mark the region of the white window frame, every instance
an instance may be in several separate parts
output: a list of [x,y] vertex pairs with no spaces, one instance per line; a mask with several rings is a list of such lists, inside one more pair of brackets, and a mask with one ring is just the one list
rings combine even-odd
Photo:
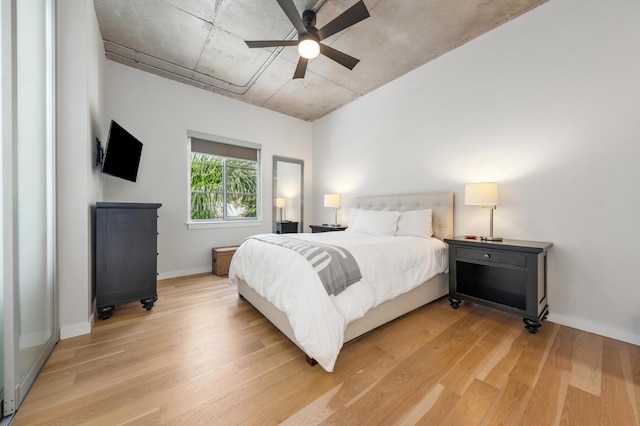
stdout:
[[[187,177],[186,181],[187,193],[186,201],[187,203],[187,218],[186,225],[189,230],[219,228],[250,227],[257,227],[263,225],[262,204],[262,148],[261,144],[238,140],[222,136],[187,130],[188,145],[187,162]],[[235,218],[230,220],[191,220],[191,155],[192,157],[191,142],[192,138],[235,146],[254,149],[257,151],[257,170],[256,217],[255,219],[239,219]]]

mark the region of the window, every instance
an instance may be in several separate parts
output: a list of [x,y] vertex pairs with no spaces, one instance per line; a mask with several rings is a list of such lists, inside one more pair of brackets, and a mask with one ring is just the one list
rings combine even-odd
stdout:
[[256,221],[260,217],[259,206],[259,174],[260,166],[259,162],[260,146],[245,142],[235,141],[225,138],[205,135],[206,139],[200,133],[198,138],[190,131],[191,148],[190,157],[190,222],[213,222]]

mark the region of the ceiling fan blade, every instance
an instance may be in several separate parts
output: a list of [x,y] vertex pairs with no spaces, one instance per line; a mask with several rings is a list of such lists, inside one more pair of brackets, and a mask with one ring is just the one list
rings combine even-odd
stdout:
[[263,40],[261,41],[245,41],[245,42],[249,48],[271,47],[288,46],[298,46],[298,40]]
[[304,78],[305,75],[308,62],[308,58],[300,57],[293,77],[295,79],[300,78]]
[[299,34],[304,34],[308,32],[302,20],[301,16],[292,0],[276,0],[289,19]]
[[324,55],[337,62],[347,68],[351,70],[359,63],[359,59],[353,57],[342,52],[320,43],[320,52]]
[[369,17],[370,15],[363,1],[359,0],[355,5],[343,12],[343,13],[320,29],[316,34],[320,40],[327,38]]

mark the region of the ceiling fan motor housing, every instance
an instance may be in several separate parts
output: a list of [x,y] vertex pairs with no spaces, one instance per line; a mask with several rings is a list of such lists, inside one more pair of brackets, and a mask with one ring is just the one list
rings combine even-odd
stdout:
[[314,27],[316,23],[316,13],[312,10],[305,10],[302,15],[303,24],[307,27]]

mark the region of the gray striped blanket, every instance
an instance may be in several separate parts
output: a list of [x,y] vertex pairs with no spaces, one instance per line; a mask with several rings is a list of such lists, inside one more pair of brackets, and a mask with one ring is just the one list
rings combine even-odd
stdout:
[[276,245],[290,249],[302,255],[314,268],[329,295],[338,295],[349,286],[361,280],[362,276],[358,264],[350,252],[343,248],[337,246],[306,241],[279,234],[259,234],[249,238]]

